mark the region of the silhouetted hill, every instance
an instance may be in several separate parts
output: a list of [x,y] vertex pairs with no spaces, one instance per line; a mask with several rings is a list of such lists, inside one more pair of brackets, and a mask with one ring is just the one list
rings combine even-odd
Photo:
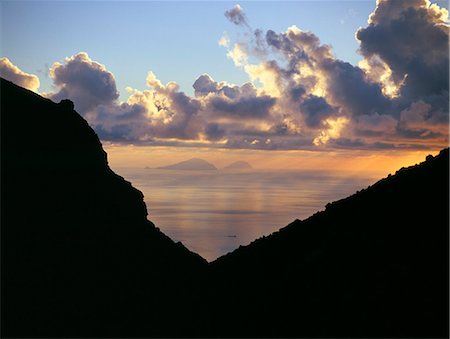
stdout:
[[[2,79],[1,84],[1,264],[2,274],[1,325],[2,337],[114,337],[152,335],[168,335],[177,336],[187,333],[197,326],[190,316],[196,288],[191,277],[197,278],[207,262],[189,251],[180,243],[175,243],[161,232],[146,218],[147,214],[142,193],[108,168],[107,158],[95,133],[73,109],[73,104],[67,100],[57,104]],[[172,318],[177,319],[177,326],[172,326]]]
[[213,165],[206,161],[202,159],[194,158],[184,161],[171,165],[160,167],[157,168],[159,169],[176,170],[217,170],[217,168]]
[[141,193],[109,169],[106,156],[95,133],[75,111],[70,100],[57,104],[1,79],[1,331],[2,337],[325,337],[448,337],[448,283],[449,149],[419,165],[403,169],[354,195],[328,205],[326,209],[303,221],[297,220],[274,234],[257,240],[207,265],[204,260],[164,235],[149,221]]
[[345,199],[327,205],[326,209],[303,221],[297,220],[274,234],[256,241],[216,260],[210,266],[213,275],[210,292],[211,303],[217,306],[210,326],[214,335],[219,327],[223,336],[290,337],[448,337],[448,294],[449,152],[447,148],[434,158],[430,156],[421,164],[400,170],[395,174]]
[[223,168],[227,170],[237,169],[241,170],[242,169],[252,169],[252,167],[248,162],[244,161],[236,161],[232,163],[225,167]]

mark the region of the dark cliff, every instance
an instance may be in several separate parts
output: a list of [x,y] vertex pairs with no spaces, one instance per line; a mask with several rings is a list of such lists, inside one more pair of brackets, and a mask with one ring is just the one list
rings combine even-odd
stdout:
[[[109,169],[106,156],[95,133],[74,110],[70,100],[56,104],[2,79],[1,84],[1,160],[2,322],[2,336],[32,337],[37,336],[103,336],[158,335],[177,335],[188,332],[195,324],[188,319],[191,291],[195,286],[192,280],[206,264],[205,260],[189,251],[181,244],[177,244],[162,233],[148,220],[142,193]],[[176,328],[167,321],[174,318],[180,319]]]
[[303,221],[297,220],[270,236],[261,238],[209,264],[180,244],[175,243],[163,234],[149,221],[141,193],[109,169],[106,156],[95,133],[75,111],[68,100],[57,104],[1,79],[1,331],[2,337],[183,337],[191,336],[234,337],[448,337],[448,278],[449,160],[448,149],[418,165],[403,169],[354,195],[328,205],[326,209]]
[[[436,158],[430,157],[421,164],[400,170],[395,174],[345,199],[327,205],[327,209],[303,221],[297,220],[279,231],[218,259],[210,265],[215,287],[210,293],[215,303],[221,306],[211,324],[211,329],[224,328],[220,335],[233,337],[237,332],[241,336],[314,337],[448,337],[449,169],[449,149],[444,149]],[[217,295],[216,288],[223,292]]]

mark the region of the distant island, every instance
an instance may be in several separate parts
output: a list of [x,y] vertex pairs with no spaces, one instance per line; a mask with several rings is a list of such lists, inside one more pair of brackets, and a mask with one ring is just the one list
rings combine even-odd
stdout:
[[202,159],[197,158],[194,158],[174,164],[166,166],[161,167],[157,167],[157,169],[178,170],[218,170],[215,166],[208,162]]
[[223,168],[224,169],[226,170],[237,169],[241,170],[246,169],[251,169],[253,168],[248,162],[244,161],[236,161]]

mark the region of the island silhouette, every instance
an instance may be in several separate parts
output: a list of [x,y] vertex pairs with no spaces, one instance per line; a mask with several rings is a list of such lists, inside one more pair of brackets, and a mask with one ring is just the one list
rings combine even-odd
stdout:
[[254,168],[247,162],[245,161],[240,160],[242,161],[236,161],[224,167],[225,170],[245,170]]
[[8,81],[1,79],[1,319],[1,337],[359,337],[448,337],[449,217],[449,148],[417,165],[404,168],[347,198],[328,204],[325,209],[304,220],[297,220],[269,236],[260,238],[210,263],[165,235],[148,218],[142,193],[109,168],[106,154],[95,132],[67,100],[55,103]]
[[191,158],[191,159],[167,166],[157,167],[157,169],[176,170],[217,170],[217,168],[213,165],[205,160],[197,158]]

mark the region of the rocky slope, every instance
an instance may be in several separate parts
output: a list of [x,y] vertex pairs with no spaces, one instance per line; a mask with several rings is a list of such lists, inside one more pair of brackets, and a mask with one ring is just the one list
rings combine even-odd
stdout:
[[[195,328],[195,322],[189,317],[192,291],[197,286],[192,282],[193,276],[197,279],[207,262],[188,250],[180,243],[175,243],[161,232],[148,220],[142,193],[109,169],[106,155],[95,133],[75,111],[70,101],[54,103],[2,79],[1,84],[1,171],[2,310],[2,336],[30,337],[41,336],[47,337],[82,336],[89,337],[106,336],[179,335]],[[168,322],[178,318],[177,328]]]
[[1,80],[1,306],[1,337],[347,337],[448,337],[448,282],[449,160],[448,149],[418,165],[400,170],[395,174],[352,196],[328,205],[326,209],[303,221],[297,220],[274,234],[257,240],[209,264],[179,243],[175,243],[163,234],[149,221],[141,193],[109,169],[106,156],[95,133],[75,111],[69,100],[56,104],[9,82]]
[[256,241],[216,260],[210,266],[214,288],[209,291],[213,305],[219,305],[210,326],[213,336],[219,327],[221,336],[282,337],[448,337],[448,296],[449,186],[449,152],[446,148],[436,157],[429,156],[426,161],[418,165],[401,169],[397,173],[350,197],[327,205],[327,209],[303,221],[297,220],[274,234]]

